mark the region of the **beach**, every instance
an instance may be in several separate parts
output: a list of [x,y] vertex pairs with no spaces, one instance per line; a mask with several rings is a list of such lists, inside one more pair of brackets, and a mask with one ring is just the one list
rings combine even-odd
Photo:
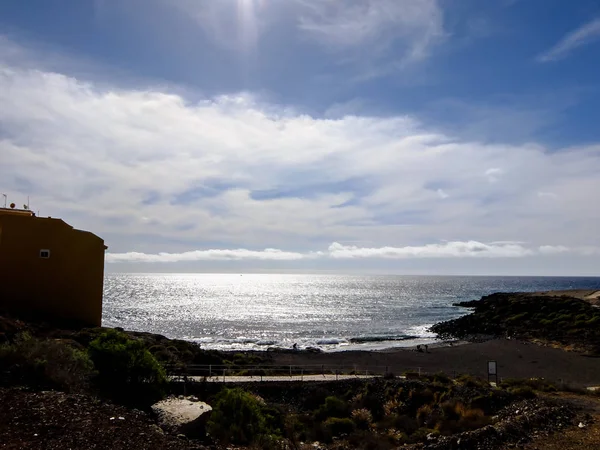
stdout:
[[424,373],[471,374],[487,378],[487,362],[491,360],[497,361],[498,374],[499,378],[528,378],[539,377],[580,387],[600,385],[600,358],[588,356],[585,353],[538,345],[530,342],[498,338],[483,342],[431,345],[428,352],[419,352],[414,349],[393,349],[382,351],[348,351],[324,353],[317,353],[288,351],[271,353],[272,364],[281,365],[323,365],[327,367],[340,366],[347,368],[356,366],[359,371],[385,372],[386,368],[389,372],[399,375],[408,371],[420,371]]
[[[541,378],[578,387],[600,386],[600,358],[596,348],[592,345],[596,338],[596,322],[576,322],[582,312],[586,317],[598,316],[597,302],[600,290],[574,290],[546,291],[528,293],[496,294],[463,305],[474,309],[465,317],[442,324],[452,334],[467,333],[464,340],[440,340],[423,351],[424,345],[419,351],[415,348],[396,348],[379,351],[348,351],[325,353],[316,353],[287,351],[273,353],[274,364],[304,365],[357,366],[361,371],[390,372],[398,375],[407,372],[435,373],[443,372],[449,375],[466,374],[487,377],[488,361],[496,361],[498,378]],[[555,318],[554,310],[562,314],[545,328],[536,328],[544,317]],[[484,336],[490,329],[490,321],[495,335]],[[530,317],[520,311],[524,310],[539,315]],[[511,338],[507,336],[526,336],[526,338]],[[481,333],[478,339],[474,339],[475,333]],[[494,328],[502,323],[502,328]]]

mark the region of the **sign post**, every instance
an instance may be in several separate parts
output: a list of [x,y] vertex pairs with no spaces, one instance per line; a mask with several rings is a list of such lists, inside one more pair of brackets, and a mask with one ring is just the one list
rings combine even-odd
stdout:
[[494,377],[496,385],[498,384],[497,363],[496,361],[488,361],[487,365],[488,365],[487,369],[488,375],[488,381],[489,383],[491,377]]

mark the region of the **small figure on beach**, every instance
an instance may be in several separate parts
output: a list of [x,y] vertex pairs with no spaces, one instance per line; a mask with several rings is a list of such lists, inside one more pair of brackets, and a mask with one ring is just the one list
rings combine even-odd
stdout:
[[422,352],[422,349],[420,343],[416,348],[417,352]]
[[295,351],[299,350],[298,349],[297,343],[294,343],[293,346],[293,350]]
[[425,353],[429,353],[428,348],[428,344],[426,344],[424,345],[425,349]]

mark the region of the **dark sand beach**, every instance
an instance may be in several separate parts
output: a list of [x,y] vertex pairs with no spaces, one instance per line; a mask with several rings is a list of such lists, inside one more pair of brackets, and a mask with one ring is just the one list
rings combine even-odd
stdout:
[[453,345],[430,346],[428,353],[418,352],[413,349],[392,349],[385,351],[347,351],[327,353],[314,353],[289,351],[273,353],[273,364],[290,365],[324,365],[328,367],[339,365],[347,368],[356,365],[358,370],[385,371],[386,366],[390,372],[398,375],[408,371],[417,371],[419,367],[422,372],[429,373],[444,372],[450,375],[466,373],[483,377],[487,377],[487,362],[491,360],[497,361],[499,378],[523,378],[540,377],[555,381],[560,381],[579,387],[600,385],[600,358],[587,356],[583,353],[566,351],[561,349],[521,341],[504,339],[493,339],[484,342]]
[[[478,341],[442,341],[429,347],[428,352],[418,351],[414,348],[399,348],[377,351],[346,351],[322,353],[289,350],[269,352],[271,365],[313,366],[317,371],[321,365],[330,372],[338,366],[342,372],[348,373],[355,367],[358,372],[382,373],[389,372],[398,375],[408,372],[434,373],[443,372],[449,375],[466,374],[487,377],[487,361],[497,361],[498,378],[542,378],[579,387],[600,386],[600,355],[596,352],[584,351],[592,336],[587,330],[593,330],[595,325],[586,325],[575,334],[555,335],[562,344],[546,345],[535,343],[543,341],[545,336],[538,336],[543,339],[534,339],[535,334],[526,339],[508,338],[499,336]],[[516,301],[517,308],[521,302],[527,302],[534,312],[544,308],[539,307],[554,302],[561,308],[573,308],[573,300],[586,302],[594,306],[600,296],[600,291],[586,290],[572,290],[528,293],[522,294],[496,294],[487,298],[485,302],[494,302],[497,296],[501,301],[503,297]],[[529,324],[525,323],[515,329],[520,333],[527,332]],[[497,317],[498,321],[505,322],[514,311]],[[469,316],[485,319],[485,315],[473,313]],[[478,332],[478,318],[471,326]],[[595,308],[588,308],[588,314],[594,313]],[[586,338],[581,332],[588,333]]]

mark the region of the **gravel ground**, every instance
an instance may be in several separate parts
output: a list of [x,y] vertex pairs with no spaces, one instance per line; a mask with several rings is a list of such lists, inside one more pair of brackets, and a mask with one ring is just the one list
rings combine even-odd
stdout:
[[89,396],[69,394],[54,391],[30,392],[14,389],[0,389],[0,449],[61,449],[121,449],[125,450],[150,449],[200,449],[205,448],[186,439],[165,435],[148,414],[97,400]]

